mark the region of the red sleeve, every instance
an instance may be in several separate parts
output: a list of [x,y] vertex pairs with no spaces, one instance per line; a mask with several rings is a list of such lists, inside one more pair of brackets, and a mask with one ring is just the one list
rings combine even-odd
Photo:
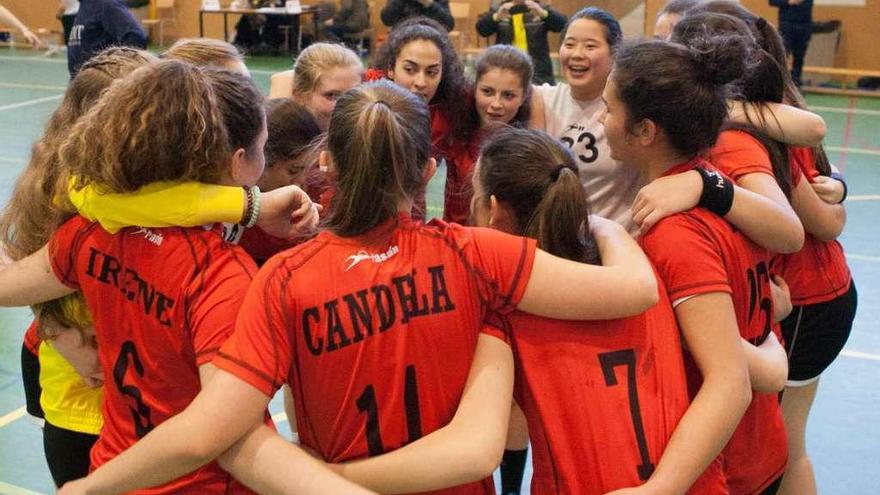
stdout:
[[520,302],[530,277],[534,262],[537,240],[510,235],[493,229],[477,228],[472,230],[473,236],[473,257],[472,261],[481,272],[487,274],[494,286],[492,298],[489,309],[504,312],[514,309]]
[[640,240],[641,245],[655,266],[658,273],[665,284],[670,300],[674,302],[686,297],[713,292],[732,293],[726,270],[720,255],[720,246],[714,240],[714,234],[710,227],[694,216],[686,213],[672,216],[662,220]]
[[812,182],[819,174],[816,168],[812,149],[803,147],[790,147],[791,172],[792,176],[793,186],[797,186],[801,177],[805,177]]
[[214,361],[215,365],[248,383],[270,397],[288,380],[288,371],[292,365],[293,353],[291,337],[293,323],[288,321],[288,315],[295,313],[293,307],[282,302],[291,272],[284,265],[284,256],[278,256],[269,260],[257,274],[247,291],[235,325],[235,331],[223,346]]
[[71,288],[79,289],[75,264],[80,244],[85,235],[89,231],[86,227],[91,223],[79,216],[75,216],[66,222],[53,233],[48,242],[49,256],[52,269],[59,281]]
[[197,278],[188,292],[193,301],[188,307],[188,320],[191,330],[191,337],[197,365],[200,366],[211,361],[223,344],[233,332],[236,319],[243,302],[245,292],[251,280],[255,268],[252,260],[243,255],[238,247],[219,254],[229,259],[216,259],[206,271]]
[[772,164],[768,152],[761,143],[747,132],[735,130],[730,130],[721,132],[715,145],[710,152],[710,163],[735,181],[739,181],[742,176],[754,173],[763,173],[773,176]]
[[31,323],[26,332],[24,336],[24,345],[34,356],[38,355],[38,351],[41,343],[41,341],[37,333],[37,328],[38,326],[36,318]]

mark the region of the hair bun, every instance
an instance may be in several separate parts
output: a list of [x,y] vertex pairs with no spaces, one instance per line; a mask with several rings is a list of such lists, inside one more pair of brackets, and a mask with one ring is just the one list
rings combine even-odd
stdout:
[[705,81],[711,84],[721,86],[740,78],[744,73],[750,51],[748,42],[739,35],[718,35],[710,37],[699,37],[689,40],[689,50],[696,65],[696,69]]

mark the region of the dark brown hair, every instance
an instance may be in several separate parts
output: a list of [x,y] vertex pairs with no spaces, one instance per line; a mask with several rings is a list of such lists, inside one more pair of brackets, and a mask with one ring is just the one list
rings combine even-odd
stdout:
[[398,57],[405,46],[413,41],[422,40],[433,43],[441,52],[442,64],[441,80],[433,99],[428,104],[439,105],[448,116],[450,127],[450,135],[457,140],[464,140],[468,139],[467,117],[470,110],[467,99],[467,87],[461,63],[449,39],[446,29],[436,21],[425,17],[411,17],[397,24],[389,34],[388,39],[379,49],[371,67],[387,72],[395,67]]
[[742,74],[748,51],[746,42],[740,36],[720,36],[695,40],[690,48],[654,39],[623,47],[618,54],[610,78],[616,85],[617,96],[625,105],[627,112],[627,127],[630,132],[637,123],[647,118],[663,129],[672,147],[678,152],[688,157],[693,157],[714,144],[727,114],[725,85]]
[[[757,44],[782,68],[781,75],[783,82],[782,97],[781,101],[801,109],[806,109],[806,103],[802,95],[791,79],[790,74],[787,69],[786,52],[782,39],[774,27],[763,18],[753,13],[737,2],[726,0],[710,0],[701,3],[689,11],[694,13],[705,12],[721,13],[733,16],[745,22],[752,33]],[[816,167],[820,174],[830,177],[831,169],[824,146],[820,145],[813,148]],[[760,80],[755,84],[760,84]]]
[[340,96],[332,115],[327,136],[327,146],[337,172],[337,190],[332,199],[331,213],[326,225],[338,235],[348,237],[364,233],[397,214],[399,201],[413,197],[423,186],[423,169],[431,155],[431,128],[428,107],[423,101],[411,92],[388,81],[380,81],[359,86]]
[[557,256],[578,261],[597,262],[598,254],[589,232],[588,220],[589,210],[586,194],[580,182],[574,158],[568,148],[544,132],[506,127],[495,132],[482,147],[477,176],[484,196],[475,200],[488,202],[491,194],[513,210],[519,231],[514,233],[537,239],[539,247]]
[[320,136],[322,131],[312,113],[305,107],[288,98],[274,98],[265,102],[268,137],[265,149],[266,161],[266,166],[271,167],[280,162],[294,160],[302,164],[303,170],[315,162],[316,156],[313,149],[313,144]]
[[214,90],[222,117],[230,152],[239,149],[245,149],[249,155],[256,151],[254,147],[258,136],[265,124],[264,98],[252,79],[234,71],[210,68],[204,70],[210,84]]
[[657,15],[658,17],[665,14],[670,14],[682,16],[697,5],[701,3],[701,0],[670,0],[658,11]]
[[[736,17],[721,13],[692,11],[675,26],[672,36],[673,41],[690,46],[692,40],[716,36],[736,35],[748,40],[752,47],[742,76],[730,84],[735,88],[731,93],[733,98],[755,103],[782,102],[787,69],[779,64],[769,53],[758,46],[752,32],[745,22]],[[750,125],[741,125],[729,124],[724,127],[741,130],[754,136],[766,149],[769,154],[775,178],[783,193],[789,198],[792,189],[790,163],[786,146],[772,139],[760,130],[766,124],[764,116],[755,117],[761,122],[753,122],[750,111],[747,115]]]

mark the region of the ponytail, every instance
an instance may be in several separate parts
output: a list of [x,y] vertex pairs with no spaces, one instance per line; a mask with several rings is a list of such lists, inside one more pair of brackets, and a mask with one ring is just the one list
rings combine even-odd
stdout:
[[494,196],[513,210],[517,226],[517,234],[537,239],[539,247],[554,255],[578,261],[598,262],[598,251],[589,235],[588,223],[589,209],[586,194],[580,182],[574,159],[569,150],[546,133],[508,127],[496,131],[483,146],[478,169],[478,176],[484,196],[476,201],[486,201],[489,196]]
[[337,191],[333,198],[327,227],[340,236],[349,237],[364,233],[396,215],[400,201],[413,198],[423,186],[423,169],[431,155],[431,128],[427,105],[412,93],[387,81],[381,81],[357,87],[341,96],[332,115],[327,138],[328,149],[337,171]]

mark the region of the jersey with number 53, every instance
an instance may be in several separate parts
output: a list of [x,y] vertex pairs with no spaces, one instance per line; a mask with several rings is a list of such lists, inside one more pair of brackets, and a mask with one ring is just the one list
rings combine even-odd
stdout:
[[[451,420],[460,401],[484,319],[491,314],[508,312],[520,301],[529,277],[536,250],[534,241],[488,229],[468,228],[441,222],[424,225],[402,215],[372,230],[367,236],[344,238],[326,231],[310,241],[273,257],[260,270],[246,297],[235,331],[214,362],[271,397],[282,384],[290,383],[294,397],[298,432],[302,443],[330,462],[347,461],[394,450],[442,427]],[[491,478],[442,493],[494,494]]]
[[535,97],[541,97],[544,103],[545,130],[552,136],[560,140],[570,148],[579,169],[579,176],[588,195],[591,212],[619,223],[632,233],[637,230],[631,216],[631,206],[641,185],[638,169],[612,159],[604,128],[600,121],[605,109],[605,103],[600,97],[587,101],[573,99],[570,84],[562,83],[555,86],[545,85],[535,87]]
[[[219,231],[201,228],[123,229],[113,235],[81,217],[73,217],[54,233],[49,244],[52,268],[60,281],[82,291],[96,329],[100,362],[105,374],[103,413],[105,421],[98,440],[91,452],[91,468],[95,469],[118,455],[164,421],[185,409],[201,389],[198,366],[209,363],[233,329],[235,317],[257,266],[240,247],[223,242]],[[249,493],[214,462],[156,489],[137,492],[153,494],[198,494]]]

